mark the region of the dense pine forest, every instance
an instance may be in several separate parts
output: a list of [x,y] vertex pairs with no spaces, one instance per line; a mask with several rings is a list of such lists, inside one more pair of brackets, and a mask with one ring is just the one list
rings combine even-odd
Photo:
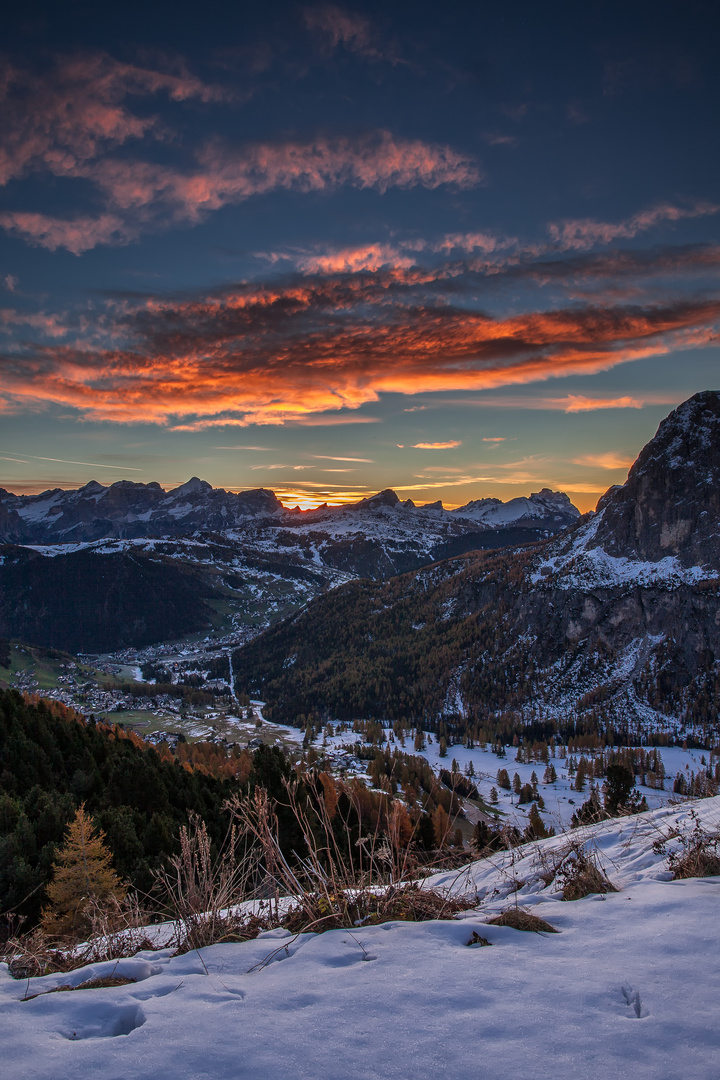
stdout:
[[178,757],[153,749],[116,726],[89,721],[53,702],[26,700],[15,691],[0,691],[0,914],[36,919],[43,901],[43,892],[55,854],[80,803],[84,804],[106,836],[118,874],[144,893],[153,887],[153,871],[175,848],[179,826],[187,822],[188,811],[194,811],[203,818],[214,841],[220,844],[228,826],[221,805],[250,773],[249,755],[215,756],[212,747],[200,752],[182,744]]

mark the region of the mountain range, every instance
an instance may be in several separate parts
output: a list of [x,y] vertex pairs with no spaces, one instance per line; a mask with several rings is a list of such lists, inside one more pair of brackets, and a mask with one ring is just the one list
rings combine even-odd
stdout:
[[579,518],[566,531],[524,548],[470,553],[382,582],[354,581],[314,601],[294,618],[272,628],[233,655],[238,689],[262,696],[274,718],[297,723],[372,715],[442,729],[453,735],[494,740],[526,727],[540,734],[623,731],[623,738],[656,737],[658,733],[705,738],[717,729],[720,700],[720,394],[709,391],[695,395],[669,415],[635,462],[624,485],[609,489],[594,513]]
[[580,513],[565,494],[547,490],[506,503],[488,498],[448,512],[438,503],[418,507],[388,489],[352,505],[305,511],[285,509],[272,491],[262,489],[233,493],[196,478],[166,493],[159,485],[120,481],[105,488],[95,481],[75,490],[54,489],[31,497],[0,492],[0,634],[75,652],[102,652],[130,646],[137,647],[195,632],[251,632],[297,610],[325,590],[358,576],[381,579],[469,550],[532,543],[577,521]]
[[264,699],[268,718],[301,725],[373,716],[447,731],[452,737],[497,740],[525,728],[545,738],[554,732],[618,734],[624,739],[671,737],[707,740],[718,728],[720,686],[720,393],[709,391],[695,395],[668,416],[635,462],[624,485],[609,489],[594,512],[581,516],[566,495],[545,489],[523,500],[482,499],[448,512],[438,503],[418,507],[388,489],[352,505],[305,511],[285,509],[271,491],[226,492],[195,478],[173,490],[126,482],[24,496],[0,493],[4,545],[0,549],[0,634],[75,652],[105,652],[203,633],[224,650],[234,646],[235,691]]

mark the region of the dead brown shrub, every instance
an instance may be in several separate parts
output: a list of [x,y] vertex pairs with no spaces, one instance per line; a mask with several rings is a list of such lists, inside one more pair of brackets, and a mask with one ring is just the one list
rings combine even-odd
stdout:
[[560,933],[557,929],[541,918],[519,907],[514,907],[489,920],[487,925],[506,926],[517,930],[541,933]]
[[581,848],[573,848],[561,865],[555,878],[562,889],[563,901],[575,901],[592,894],[602,894],[615,893],[619,891],[609,880],[597,864],[593,857]]
[[16,933],[3,944],[0,959],[8,964],[9,974],[16,979],[27,979],[57,972],[65,973],[92,963],[123,958],[143,950],[158,948],[148,936],[147,925],[151,918],[133,893],[121,901],[114,897],[102,904],[95,901],[88,905],[87,913],[92,929],[86,941],[52,937],[39,927],[28,933]]

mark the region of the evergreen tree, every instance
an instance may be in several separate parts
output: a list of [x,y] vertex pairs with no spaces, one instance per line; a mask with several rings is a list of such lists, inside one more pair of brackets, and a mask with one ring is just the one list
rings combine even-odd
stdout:
[[575,791],[580,792],[584,791],[587,768],[586,758],[581,757],[577,765],[576,779],[573,786]]
[[527,840],[544,838],[555,834],[553,829],[547,829],[540,815],[537,805],[533,803],[530,810],[529,817],[529,821],[524,835]]
[[128,891],[113,869],[111,854],[106,845],[104,832],[98,831],[82,803],[70,824],[67,837],[53,865],[53,878],[47,889],[48,905],[42,912],[41,925],[45,932],[54,936],[82,935],[91,929],[90,910],[94,904],[102,905],[114,899],[120,903]]
[[612,816],[617,815],[619,809],[627,804],[634,785],[634,776],[631,770],[625,765],[618,763],[614,763],[608,766],[604,802],[606,811]]
[[509,775],[507,769],[502,768],[497,771],[496,780],[498,787],[507,790],[511,790],[511,785]]
[[557,774],[554,766],[551,762],[546,768],[544,772],[543,779],[543,784],[552,784],[556,782],[557,778]]

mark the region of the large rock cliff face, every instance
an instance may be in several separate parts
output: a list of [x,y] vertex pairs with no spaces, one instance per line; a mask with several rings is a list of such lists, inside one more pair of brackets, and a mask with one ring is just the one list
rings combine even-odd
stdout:
[[602,546],[609,554],[654,561],[676,555],[683,566],[718,565],[720,552],[720,392],[708,391],[696,395],[682,404],[662,422],[655,437],[644,447],[622,487],[610,489],[597,508],[601,517],[592,546]]

